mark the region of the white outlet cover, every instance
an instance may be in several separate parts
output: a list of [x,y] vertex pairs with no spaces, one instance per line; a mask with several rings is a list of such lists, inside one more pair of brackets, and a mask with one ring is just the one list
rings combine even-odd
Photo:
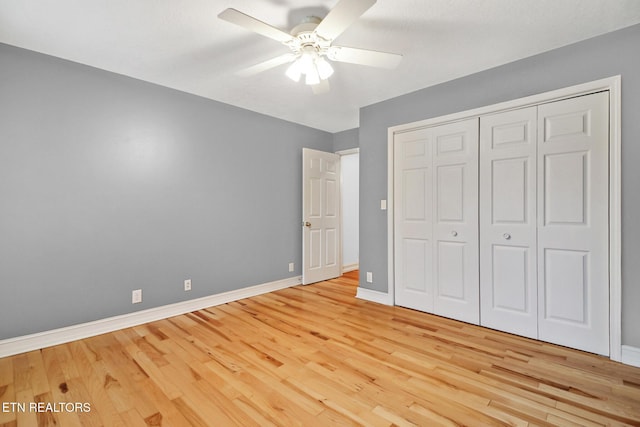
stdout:
[[380,206],[381,210],[387,210],[387,200],[381,200],[380,202]]
[[190,291],[192,286],[191,281],[191,279],[188,279],[184,280],[184,290],[186,291]]
[[295,269],[294,263],[289,263],[289,272],[293,272]]
[[368,283],[372,283],[373,281],[373,277],[372,272],[367,272],[366,275],[366,280]]
[[138,290],[136,290],[132,291],[132,304],[142,303],[142,290],[140,289]]

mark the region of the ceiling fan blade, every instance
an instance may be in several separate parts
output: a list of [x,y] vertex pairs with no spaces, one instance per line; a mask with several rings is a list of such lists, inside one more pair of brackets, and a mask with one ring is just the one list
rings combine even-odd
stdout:
[[291,62],[296,59],[296,55],[292,53],[288,53],[283,55],[282,55],[260,63],[254,65],[243,69],[237,72],[236,75],[243,77],[248,77],[262,72],[283,64]]
[[264,22],[252,17],[232,8],[228,8],[219,14],[218,18],[237,25],[264,36],[283,43],[294,39],[291,35]]
[[315,95],[317,95],[329,92],[330,88],[329,82],[328,79],[323,79],[325,80],[320,80],[320,83],[311,86],[312,90]]
[[402,55],[398,54],[362,49],[338,46],[331,46],[327,53],[327,57],[333,61],[350,63],[355,64],[390,69],[396,68],[402,59]]
[[316,33],[326,40],[333,40],[346,30],[348,26],[363,14],[367,10],[376,3],[376,0],[341,0],[328,14],[320,23],[315,30]]

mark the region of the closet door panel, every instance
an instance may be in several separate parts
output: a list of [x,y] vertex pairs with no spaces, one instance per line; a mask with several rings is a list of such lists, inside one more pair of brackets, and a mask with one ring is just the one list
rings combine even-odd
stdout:
[[538,151],[538,198],[539,338],[548,341],[604,355],[609,355],[609,294],[608,247],[608,92],[603,92],[542,105],[539,108]]
[[[493,295],[492,308],[519,314],[526,315],[530,310],[531,298],[528,292],[532,285],[528,276],[531,253],[530,248],[495,244],[492,248],[493,252],[490,254],[493,261],[492,269],[493,281],[490,288]],[[501,327],[506,326],[503,323]]]
[[432,260],[433,256],[432,219],[433,206],[432,199],[432,145],[427,130],[416,130],[394,136],[394,192],[398,197],[394,209],[394,221],[395,283],[395,304],[402,306],[428,312],[433,312],[433,290],[432,277],[433,273]]
[[481,325],[533,338],[537,338],[537,279],[536,256],[536,157],[537,107],[532,107],[481,117],[480,122],[480,263]]
[[433,230],[434,246],[433,276],[434,290],[434,313],[440,315],[475,324],[479,324],[479,297],[478,218],[478,118],[431,128],[431,139],[433,143],[434,195]]

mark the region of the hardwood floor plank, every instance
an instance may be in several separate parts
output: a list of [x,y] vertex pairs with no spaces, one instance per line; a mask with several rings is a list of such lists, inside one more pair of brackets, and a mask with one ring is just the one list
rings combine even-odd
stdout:
[[428,420],[426,425],[435,426],[454,427],[459,425],[456,422],[433,411],[418,404],[414,403],[408,408],[412,411],[417,413],[421,415]]
[[[0,403],[6,402],[6,404],[11,406],[11,403],[16,401],[14,382],[14,358],[9,357],[5,358],[0,358]],[[9,425],[16,422],[16,413],[9,407],[5,410],[0,410],[0,426]]]
[[[136,383],[136,388],[140,393],[144,393],[146,399],[153,403],[161,417],[163,427],[170,426],[180,427],[189,425],[188,421],[174,404],[150,378],[146,378],[146,379]],[[145,416],[145,421],[155,416],[152,414]],[[154,419],[158,419],[157,415]]]
[[356,299],[357,273],[308,286],[298,286],[50,348],[0,359],[0,402],[87,402],[91,412],[54,413],[0,412],[0,427],[47,426],[221,426],[358,425],[388,427],[393,425],[444,426],[467,425],[555,426],[640,425],[640,369],[613,362],[606,358],[398,307],[391,307]]
[[200,380],[195,383],[195,385],[203,394],[209,402],[205,402],[205,404],[211,404],[223,411],[224,415],[230,420],[232,420],[232,425],[253,426],[259,427],[260,425],[249,415],[234,405],[232,399],[230,399],[213,385],[205,380]]
[[188,404],[185,401],[182,397],[178,397],[172,401],[173,404],[188,423],[187,425],[197,427],[206,427],[213,426],[213,424],[209,424],[202,418],[198,412],[197,408],[193,408]]
[[41,351],[34,351],[27,353],[27,357],[29,365],[30,375],[30,381],[29,379],[30,388],[35,395],[39,395],[47,393],[51,390],[50,389],[46,371],[42,358]]
[[137,346],[127,346],[126,350],[129,355],[142,372],[158,386],[168,398],[172,400],[182,396],[182,392],[171,380],[166,377],[160,368],[155,365],[151,359],[143,352],[138,350]]
[[357,401],[352,395],[331,382],[327,382],[325,378],[310,372],[298,377],[288,379],[286,383],[291,385],[301,393],[322,403],[331,414],[327,413],[321,413],[322,417],[338,418],[342,417],[344,423],[350,422],[362,425],[367,425],[366,419],[360,414],[368,414],[372,411],[369,406]]
[[128,427],[141,427],[158,426],[162,426],[162,418],[155,417],[157,418],[150,419],[150,423],[147,423],[145,419],[141,416],[137,410],[133,409],[119,414]]
[[304,400],[304,397],[298,395],[298,399],[291,401],[277,390],[277,382],[272,386],[265,382],[256,371],[248,370],[237,375],[237,378],[244,383],[243,392],[245,397],[252,400],[253,405],[269,418],[279,425],[304,425],[303,420],[313,420],[313,414],[306,411],[303,407],[308,405],[301,404],[299,400]]
[[14,388],[13,381],[12,382],[3,386],[0,386],[0,404],[9,405],[5,408],[4,405],[0,411],[0,426],[11,423],[16,422],[17,414],[12,405],[17,402],[16,395]]
[[206,424],[211,426],[230,425],[236,424],[225,412],[225,407],[223,406],[212,405],[211,402],[207,396],[193,384],[184,384],[183,382],[184,393],[179,399],[183,404],[182,408],[189,407],[192,412],[187,413],[197,413],[200,418],[205,421]]
[[[72,423],[75,421],[66,417],[67,413],[56,409],[52,411],[43,411],[39,410],[36,413],[37,425],[40,427],[49,427],[59,425],[64,421],[66,423]],[[40,395],[34,396],[34,402],[45,404],[55,404],[56,402],[50,393],[45,393]]]
[[405,427],[419,427],[419,425],[397,414],[393,411],[381,405],[379,405],[374,408],[372,412],[377,415],[378,415],[392,423],[394,426]]
[[[27,410],[23,411],[18,411],[16,415],[16,421],[18,426],[23,427],[38,427],[38,422],[37,413],[29,410],[27,405]],[[24,384],[20,390],[16,391],[16,402],[25,402],[28,406],[31,402],[35,402],[35,397],[32,391],[28,388],[24,388]]]
[[33,396],[33,394],[31,391],[31,378],[32,374],[31,369],[29,363],[28,354],[21,354],[13,357],[13,384],[15,392],[19,393],[25,390],[29,390]]
[[138,365],[132,360],[128,353],[118,346],[118,341],[114,339],[106,342],[107,346],[102,349],[101,354],[106,372],[104,385],[110,398],[117,409],[119,413],[129,413],[134,409],[144,419],[151,417],[159,411],[159,409],[152,400],[147,397],[145,380],[148,378],[140,369]]
[[262,427],[273,427],[278,425],[265,417],[264,414],[252,405],[242,396],[238,398],[233,400],[233,404],[241,411],[249,417],[258,425]]
[[14,380],[14,371],[13,364],[14,358],[8,357],[0,358],[0,387],[10,385],[8,384],[13,384]]
[[[42,350],[41,353],[51,391],[46,398],[41,399],[41,401],[52,403],[68,401],[68,386],[60,363],[57,356],[57,352],[55,347],[51,347]],[[73,412],[61,412],[56,415],[60,425],[78,427],[82,426],[77,414]],[[39,419],[38,424],[42,425]]]

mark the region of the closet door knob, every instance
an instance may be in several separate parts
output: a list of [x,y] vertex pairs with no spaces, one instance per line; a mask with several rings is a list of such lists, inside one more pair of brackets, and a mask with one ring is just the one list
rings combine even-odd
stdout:
[[511,239],[511,235],[508,233],[504,233],[503,236],[503,238],[507,240]]
[[458,232],[454,230],[454,231],[451,232],[451,234],[454,238],[455,237],[458,235]]

